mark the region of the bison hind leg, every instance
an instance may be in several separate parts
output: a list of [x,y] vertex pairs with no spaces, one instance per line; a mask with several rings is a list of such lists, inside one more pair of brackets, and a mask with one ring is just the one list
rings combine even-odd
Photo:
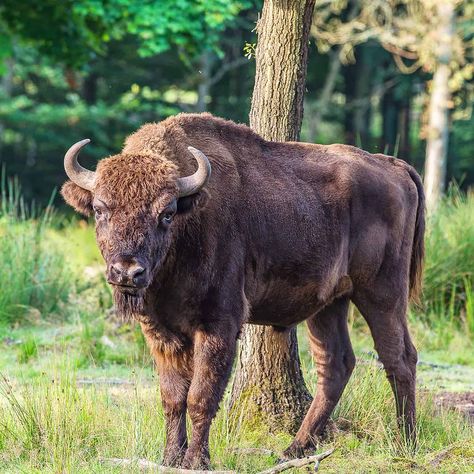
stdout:
[[355,292],[353,300],[359,310],[368,323],[374,342],[375,348],[383,365],[395,397],[397,417],[398,422],[407,442],[415,444],[415,405],[417,352],[411,340],[407,324],[408,289],[404,286],[397,292],[397,284],[393,283],[385,285],[375,284],[369,289]]
[[284,453],[285,457],[292,458],[304,456],[315,449],[318,438],[323,435],[330,416],[341,396],[355,365],[355,358],[350,341],[347,323],[349,297],[342,297],[335,300],[328,306],[307,321],[311,351],[316,363],[318,376],[316,395],[293,442]]

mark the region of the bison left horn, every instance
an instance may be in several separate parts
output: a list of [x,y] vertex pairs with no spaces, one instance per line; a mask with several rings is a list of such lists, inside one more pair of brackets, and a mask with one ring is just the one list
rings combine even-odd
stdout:
[[88,139],[84,139],[71,146],[65,155],[64,160],[64,165],[65,171],[70,180],[80,187],[87,190],[92,191],[94,187],[95,177],[95,172],[88,170],[80,165],[77,158],[80,150],[91,141]]
[[206,155],[196,148],[189,146],[188,149],[198,163],[198,168],[195,173],[187,177],[179,178],[177,182],[179,193],[179,197],[185,197],[196,193],[206,184],[210,177],[211,173],[211,165]]

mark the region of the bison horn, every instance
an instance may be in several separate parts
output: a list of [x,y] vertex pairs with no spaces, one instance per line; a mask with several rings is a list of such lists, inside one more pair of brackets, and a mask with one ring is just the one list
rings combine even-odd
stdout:
[[185,197],[196,193],[206,184],[210,177],[211,173],[211,165],[206,155],[196,148],[189,146],[188,150],[192,153],[198,164],[198,170],[193,174],[183,178],[179,178],[177,183],[179,192],[179,197]]
[[64,160],[64,165],[65,171],[70,180],[80,187],[87,190],[92,191],[94,186],[95,176],[95,172],[86,169],[79,164],[77,158],[80,150],[91,141],[88,139],[84,139],[71,146],[65,155]]

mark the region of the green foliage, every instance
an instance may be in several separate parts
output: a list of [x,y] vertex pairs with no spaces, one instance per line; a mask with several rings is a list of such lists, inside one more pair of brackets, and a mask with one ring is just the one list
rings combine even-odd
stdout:
[[94,51],[100,52],[102,48],[102,39],[105,33],[111,26],[99,16],[91,14],[89,18],[76,14],[73,0],[58,2],[51,0],[38,3],[24,2],[17,3],[13,1],[5,0],[0,7],[0,18],[3,22],[4,29],[8,31],[11,35],[21,39],[27,44],[31,44],[38,48],[39,52],[50,57],[54,61],[63,61],[70,66],[83,63],[90,58]]
[[[357,446],[370,442],[378,446],[383,446],[386,451],[387,455],[411,458],[413,455],[411,446],[406,446],[400,438],[396,421],[393,416],[393,396],[384,371],[373,363],[357,367],[334,414],[334,418],[348,424],[345,428],[358,439]],[[440,416],[433,401],[431,394],[424,394],[418,398],[418,411],[417,444],[415,454],[443,448],[459,441],[461,437],[469,437],[470,430],[466,422],[458,415],[454,413],[444,413]]]
[[[203,82],[213,81],[213,91],[220,90],[214,104],[216,112],[226,116],[229,104],[233,104],[229,117],[242,121],[247,113],[248,92],[252,87],[251,76],[243,68],[226,70],[227,64],[242,58],[243,38],[236,50],[234,40],[226,37],[227,31],[237,28],[238,35],[249,35],[248,1],[152,2],[91,1],[27,4],[15,6],[9,0],[0,7],[0,60],[4,70],[0,82],[0,162],[7,163],[9,172],[20,177],[26,195],[45,202],[51,189],[65,180],[61,159],[66,149],[80,138],[91,138],[92,142],[83,155],[84,165],[93,168],[96,160],[119,150],[126,136],[146,122],[158,121],[183,111],[195,111],[198,106],[197,86]],[[200,62],[204,56],[210,60],[210,70],[204,75]],[[101,37],[101,24],[113,24],[105,39]],[[232,72],[240,79],[229,87],[226,80]],[[209,92],[199,103],[209,103]]]
[[97,419],[91,412],[93,405],[93,396],[80,396],[73,380],[68,377],[59,379],[45,380],[35,387],[25,387],[21,395],[17,394],[7,379],[3,378],[0,387],[1,396],[8,402],[8,409],[2,414],[7,416],[0,430],[4,434],[14,435],[15,443],[22,454],[31,453],[31,460],[37,469],[53,464],[59,472],[71,472],[72,464],[76,462],[75,457],[90,457],[92,453],[96,453],[96,448],[99,436],[103,435],[103,430],[96,425]]
[[2,31],[0,27],[0,76],[4,75],[7,71],[6,60],[11,57],[13,51],[11,38]]
[[469,332],[474,340],[474,290],[472,282],[473,278],[464,278],[465,303],[465,319],[466,327]]
[[249,60],[255,58],[256,52],[256,43],[252,43],[246,42],[243,49],[245,55]]
[[253,4],[248,0],[158,0],[148,1],[116,0],[44,1],[39,3],[19,2],[4,0],[0,9],[0,18],[3,19],[5,29],[28,44],[32,44],[42,53],[55,61],[59,61],[71,66],[81,66],[94,57],[94,53],[105,54],[106,44],[112,40],[119,40],[128,35],[135,37],[138,42],[138,53],[144,57],[162,53],[173,47],[179,47],[183,54],[193,57],[208,49],[220,51],[218,46],[221,34],[235,19],[242,10],[249,8]]

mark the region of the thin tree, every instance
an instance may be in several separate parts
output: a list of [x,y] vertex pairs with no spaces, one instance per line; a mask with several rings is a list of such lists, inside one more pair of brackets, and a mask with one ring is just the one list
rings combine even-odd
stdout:
[[[298,141],[303,115],[303,100],[305,88],[309,35],[315,0],[266,0],[257,26],[258,42],[256,50],[256,75],[250,114],[250,126],[265,139],[276,141]],[[243,399],[257,409],[270,427],[296,432],[312,398],[306,388],[300,367],[296,334],[296,330],[278,331],[271,327],[247,326],[243,332],[240,344],[238,364],[232,392],[232,402]]]
[[438,36],[439,41],[438,45],[437,66],[434,72],[431,88],[429,107],[429,117],[427,133],[427,144],[426,151],[424,185],[426,193],[426,200],[428,211],[434,211],[444,191],[446,178],[449,130],[449,109],[450,93],[449,82],[452,73],[450,65],[452,57],[452,50],[454,31],[454,7],[452,2],[448,1],[439,3],[438,8],[439,25]]

